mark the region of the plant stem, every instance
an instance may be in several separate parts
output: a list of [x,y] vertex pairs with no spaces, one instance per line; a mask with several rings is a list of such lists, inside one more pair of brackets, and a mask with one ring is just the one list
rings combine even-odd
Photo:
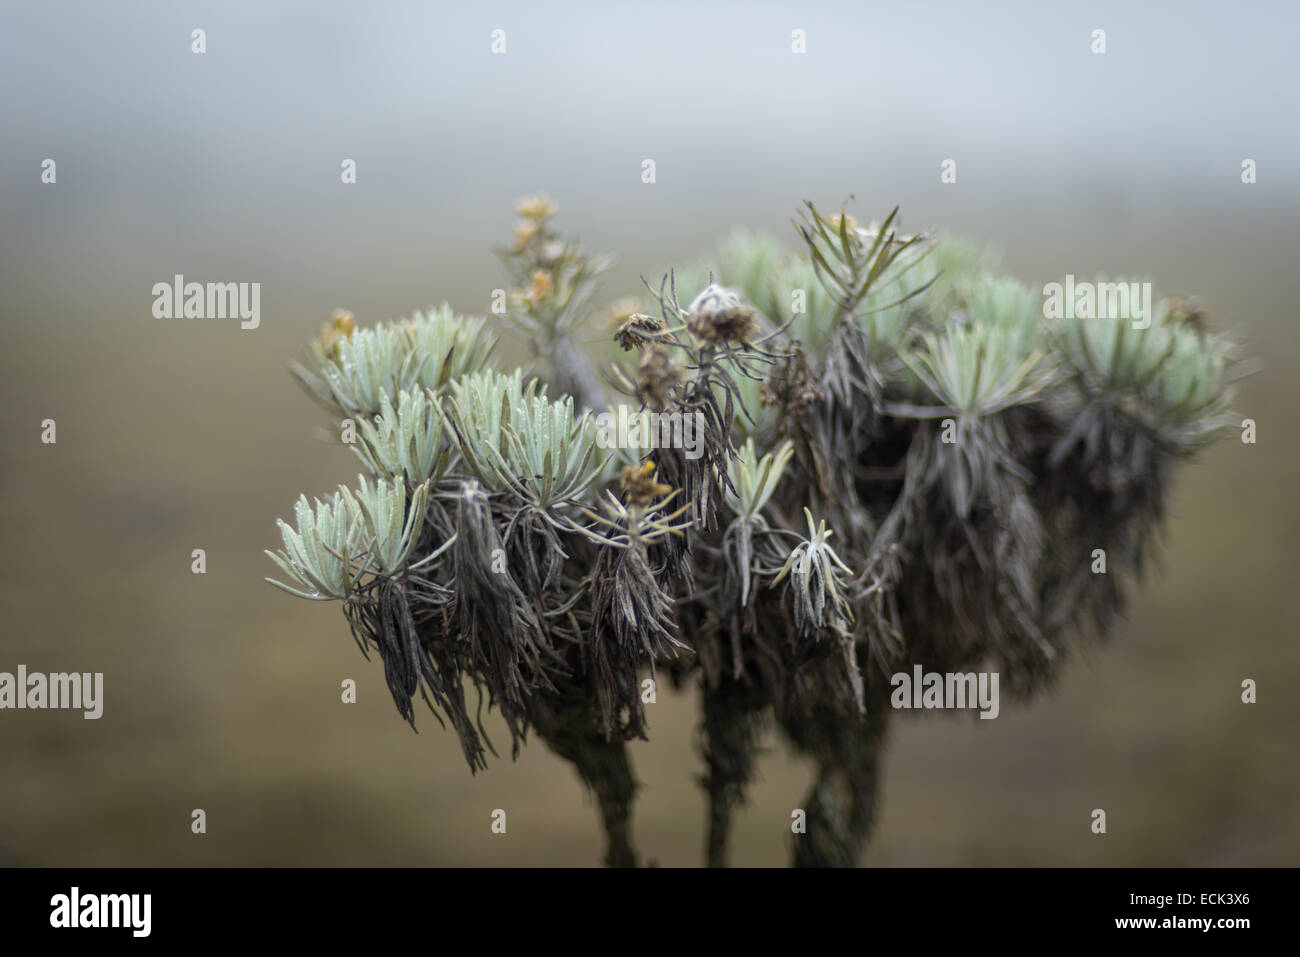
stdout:
[[625,742],[608,740],[595,726],[587,709],[539,703],[533,710],[532,718],[539,735],[552,751],[573,764],[583,782],[595,794],[606,839],[605,865],[611,867],[636,867],[639,860],[632,841],[632,807],[638,785],[633,776]]
[[755,701],[752,689],[731,678],[722,678],[716,688],[703,681],[701,687],[702,707],[701,748],[708,772],[699,781],[708,793],[709,808],[705,863],[710,867],[728,867],[728,842],[731,812],[745,802],[745,789],[752,779],[759,726],[757,716],[763,704]]
[[792,864],[798,867],[856,867],[869,839],[877,815],[881,757],[887,729],[887,712],[879,711],[853,719],[835,716],[831,711],[816,708],[782,716],[782,724],[798,750],[813,757],[817,774],[805,801],[807,833],[795,835]]

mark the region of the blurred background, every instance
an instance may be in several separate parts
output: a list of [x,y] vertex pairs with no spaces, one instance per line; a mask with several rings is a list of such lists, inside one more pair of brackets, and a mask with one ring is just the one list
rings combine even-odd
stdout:
[[[1152,277],[1157,295],[1200,295],[1218,325],[1237,331],[1266,367],[1242,386],[1235,410],[1258,421],[1258,445],[1224,440],[1179,474],[1161,560],[1108,645],[1080,652],[1055,691],[988,722],[946,715],[898,719],[887,756],[882,819],[865,862],[882,865],[1300,865],[1300,652],[1298,639],[1300,332],[1294,298],[1300,204],[1300,85],[1295,68],[1296,7],[1280,3],[839,4],[797,3],[514,4],[2,2],[0,28],[0,670],[104,672],[104,717],[57,711],[0,711],[0,863],[28,865],[597,865],[603,852],[594,809],[571,770],[538,743],[471,778],[454,739],[424,713],[417,736],[396,716],[378,663],[361,659],[336,604],[299,602],[265,584],[276,520],[297,498],[355,478],[353,457],[314,436],[325,419],[289,377],[285,364],[338,306],[371,323],[448,301],[461,312],[484,312],[504,277],[491,250],[509,240],[516,197],[543,191],[559,202],[558,227],[619,258],[605,289],[609,300],[638,291],[639,278],[697,258],[737,225],[796,239],[789,219],[804,198],[870,219],[901,203],[906,227],[943,228],[1002,250],[1004,266],[1031,283],[1103,273]],[[640,852],[666,866],[699,863],[703,836],[694,696],[662,693],[651,711],[652,741],[631,746],[643,790],[634,821]],[[760,779],[736,825],[735,864],[781,865],[811,771],[769,734]],[[193,281],[261,282],[261,325],[153,320],[151,286],[178,273]],[[1089,832],[1091,809],[1107,809],[1109,833]],[[357,679],[359,703],[340,703],[342,679]],[[1240,703],[1242,679],[1258,681],[1258,704]],[[190,833],[191,809],[207,811],[207,835]],[[490,833],[494,808],[508,810],[508,834]],[[207,574],[190,573],[192,549],[206,549]],[[57,420],[57,445],[39,441],[44,418]],[[940,162],[956,159],[957,183],[940,183]],[[357,183],[340,183],[342,160],[356,160]],[[43,159],[57,161],[57,183],[40,182]],[[1092,30],[1106,30],[1106,54],[1091,54]],[[1240,182],[1245,158],[1257,162],[1258,183]],[[206,54],[191,53],[193,29],[206,30]],[[805,30],[807,53],[791,53],[792,30]],[[642,160],[656,161],[657,182],[641,183]],[[490,52],[495,29],[505,31],[506,53]]]

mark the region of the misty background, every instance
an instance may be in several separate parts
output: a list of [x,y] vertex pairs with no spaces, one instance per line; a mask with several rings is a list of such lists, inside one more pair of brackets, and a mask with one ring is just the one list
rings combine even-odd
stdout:
[[[738,225],[796,240],[790,219],[805,198],[871,220],[900,203],[906,228],[941,228],[1002,251],[1004,267],[1032,284],[1099,273],[1152,278],[1156,295],[1199,295],[1217,326],[1235,331],[1265,368],[1243,384],[1233,409],[1258,421],[1257,446],[1228,437],[1179,473],[1161,558],[1106,646],[1080,650],[1058,688],[989,722],[953,715],[899,716],[886,758],[882,817],[865,861],[874,864],[1300,864],[1298,562],[1300,551],[1296,272],[1300,228],[1300,88],[1293,49],[1300,13],[1280,3],[849,4],[783,3],[530,4],[1,2],[0,18],[0,671],[104,671],[104,717],[86,722],[78,712],[0,711],[0,863],[89,865],[262,864],[598,864],[602,851],[595,811],[571,770],[538,743],[471,778],[455,741],[426,712],[414,736],[394,712],[379,665],[360,658],[337,604],[298,602],[262,582],[294,499],[355,479],[353,456],[314,436],[326,420],[288,376],[286,364],[336,307],[369,324],[448,301],[460,312],[483,313],[504,277],[492,249],[509,242],[517,197],[543,191],[559,204],[558,228],[618,257],[603,299],[637,293],[640,279],[695,260]],[[643,789],[634,820],[639,851],[666,866],[699,863],[704,824],[693,695],[662,692],[650,712],[652,741],[631,746]],[[736,822],[735,864],[782,865],[810,771],[771,734],[750,803]],[[151,287],[180,273],[189,281],[261,282],[261,322],[153,320]],[[1107,809],[1109,834],[1089,832],[1091,809]],[[358,680],[358,704],[339,703],[343,678]],[[1259,681],[1259,703],[1240,703],[1242,679]],[[207,811],[208,834],[190,834],[191,809]],[[508,834],[490,833],[494,808],[508,810]],[[192,549],[206,549],[207,574],[190,574]],[[57,445],[39,442],[44,418],[57,420]],[[944,159],[957,161],[957,183],[939,182]],[[1092,30],[1106,30],[1106,54],[1091,54]],[[343,160],[356,160],[357,183],[340,183]],[[1257,162],[1258,183],[1241,183],[1244,159]],[[40,182],[45,158],[57,161],[57,183]],[[206,54],[191,53],[193,29],[206,30]],[[807,53],[791,53],[792,30],[805,30]],[[655,160],[656,183],[641,183],[642,160]],[[506,54],[490,52],[496,29],[505,31]]]

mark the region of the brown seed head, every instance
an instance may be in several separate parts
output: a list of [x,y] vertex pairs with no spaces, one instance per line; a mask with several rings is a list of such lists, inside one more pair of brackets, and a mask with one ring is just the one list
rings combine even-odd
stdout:
[[724,342],[734,342],[747,343],[757,330],[757,312],[733,290],[711,283],[692,302],[688,310],[687,327],[703,345],[714,345]]
[[1170,301],[1168,308],[1168,318],[1170,322],[1181,325],[1203,336],[1211,330],[1207,314],[1198,299],[1174,299]]
[[675,361],[668,348],[660,344],[651,342],[642,353],[640,362],[637,393],[639,398],[654,411],[662,411],[670,404],[673,392],[681,385],[684,379],[684,371],[681,365]]
[[634,507],[644,509],[656,500],[671,492],[672,487],[656,482],[655,477],[656,467],[653,461],[646,461],[640,466],[627,466],[621,471],[620,484],[626,492],[628,504]]
[[624,351],[629,351],[634,348],[640,348],[653,339],[666,328],[662,319],[649,315],[636,313],[631,313],[623,318],[618,327],[615,338]]

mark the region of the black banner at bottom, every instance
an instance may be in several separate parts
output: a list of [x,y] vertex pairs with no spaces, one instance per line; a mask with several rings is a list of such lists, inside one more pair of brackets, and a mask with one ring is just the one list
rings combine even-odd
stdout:
[[754,942],[769,947],[788,934],[810,946],[846,935],[866,947],[902,934],[922,945],[951,940],[978,945],[1103,937],[1180,946],[1200,939],[1227,946],[1258,930],[1280,934],[1290,922],[1283,915],[1296,876],[1289,870],[1201,869],[865,869],[849,871],[705,871],[658,869],[622,872],[583,870],[315,869],[11,869],[0,871],[0,924],[7,944],[41,936],[87,946],[203,941],[206,945],[287,940],[299,945],[437,940],[447,933],[496,946],[515,940],[540,945],[584,941],[610,946],[631,936],[661,944],[712,937],[729,947]]

